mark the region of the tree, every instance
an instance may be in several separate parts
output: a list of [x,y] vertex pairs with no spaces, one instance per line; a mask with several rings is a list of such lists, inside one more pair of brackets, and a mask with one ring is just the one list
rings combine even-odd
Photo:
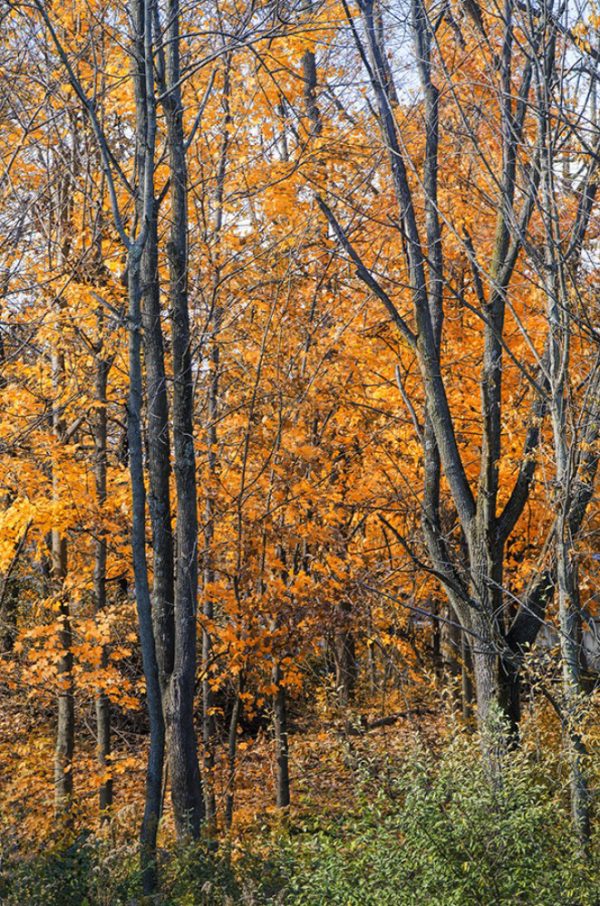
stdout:
[[[411,4],[411,24],[421,96],[417,108],[424,124],[426,147],[415,156],[410,125],[400,126],[401,105],[383,42],[380,13],[373,2],[359,3],[364,32],[364,41],[347,7],[348,22],[376,103],[376,114],[388,163],[387,173],[399,212],[393,226],[400,238],[405,265],[399,276],[387,275],[406,289],[395,297],[373,270],[324,195],[318,200],[339,243],[369,291],[381,301],[419,366],[424,413],[420,434],[424,460],[423,527],[433,570],[444,586],[454,610],[470,640],[481,730],[485,736],[503,711],[516,723],[518,712],[514,686],[522,647],[535,639],[552,586],[545,571],[535,576],[513,619],[507,622],[506,549],[531,493],[541,435],[540,422],[547,404],[544,368],[536,375],[542,353],[535,350],[531,363],[511,349],[508,319],[520,319],[515,307],[537,221],[534,214],[539,197],[544,137],[532,98],[533,71],[552,81],[558,70],[556,48],[561,35],[562,12],[517,9],[509,2],[489,26],[463,27],[458,41],[454,20],[445,8],[436,17],[421,1]],[[465,465],[468,448],[461,440],[460,421],[452,405],[453,389],[443,345],[446,312],[452,298],[476,317],[481,331],[480,372],[481,407],[477,430],[480,448],[478,477]],[[456,121],[473,154],[468,163],[467,189],[491,192],[497,220],[491,236],[479,245],[471,235],[463,211],[448,208],[448,196],[439,189],[444,151],[452,141],[442,127]],[[523,431],[523,457],[510,493],[506,495],[500,481],[507,362],[525,375],[532,389],[529,428]],[[463,68],[450,65],[450,55],[462,52],[468,44],[479,44],[475,61],[484,100],[470,101],[464,92],[471,83],[462,81]],[[447,485],[458,529],[449,537],[441,518],[441,473]],[[457,285],[450,261],[451,251],[466,260],[472,274],[469,285]],[[490,151],[500,156],[498,179],[490,159]],[[480,103],[487,104],[493,118],[489,123],[481,114]],[[404,313],[409,299],[413,310],[411,319]]]

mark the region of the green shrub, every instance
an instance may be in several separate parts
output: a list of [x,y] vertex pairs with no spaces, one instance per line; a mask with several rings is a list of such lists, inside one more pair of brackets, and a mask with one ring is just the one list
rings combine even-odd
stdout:
[[161,889],[165,906],[219,906],[238,903],[241,898],[240,888],[226,858],[211,854],[204,843],[199,843],[183,847],[179,847],[166,854],[160,867]]
[[568,808],[548,766],[530,763],[523,755],[512,754],[504,766],[501,786],[491,785],[473,744],[459,739],[436,763],[416,749],[406,760],[389,795],[380,794],[364,800],[356,813],[312,828],[281,843],[281,874],[289,877],[284,901],[298,906],[324,904],[344,906],[427,906],[491,906],[495,904],[543,906],[597,906],[600,902],[600,878],[597,839],[587,862],[582,860],[572,833]]
[[59,843],[48,850],[28,856],[22,856],[17,852],[3,852],[0,866],[0,902],[5,906],[118,906],[131,903],[140,889],[140,879],[136,847],[113,847],[109,841],[99,840],[88,834],[82,834],[69,844]]

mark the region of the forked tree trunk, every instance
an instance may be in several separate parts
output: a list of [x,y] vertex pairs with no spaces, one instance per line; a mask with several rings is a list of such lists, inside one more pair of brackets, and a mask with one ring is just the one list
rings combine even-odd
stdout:
[[166,91],[163,100],[167,129],[171,199],[171,231],[168,245],[169,291],[171,309],[173,372],[173,424],[174,464],[177,502],[177,552],[175,586],[175,655],[166,708],[173,806],[178,837],[189,835],[197,839],[205,814],[194,721],[194,698],[196,674],[198,551],[198,527],[193,414],[193,380],[188,295],[188,181],[181,92],[179,10],[179,0],[170,0],[167,4],[166,47]]

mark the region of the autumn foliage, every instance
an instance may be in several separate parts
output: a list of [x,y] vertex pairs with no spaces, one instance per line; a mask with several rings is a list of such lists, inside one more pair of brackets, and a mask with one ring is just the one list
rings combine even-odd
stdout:
[[[175,902],[272,902],[320,902],[303,870],[336,902],[350,903],[364,872],[328,838],[363,839],[378,872],[373,826],[380,827],[398,890],[420,877],[415,899],[380,899],[390,903],[551,902],[567,876],[554,865],[536,902],[529,868],[516,869],[488,900],[482,890],[503,862],[491,840],[473,856],[487,881],[466,881],[463,859],[456,895],[443,859],[429,880],[441,848],[451,852],[462,801],[474,827],[494,801],[506,841],[522,833],[530,850],[558,845],[538,815],[559,808],[573,874],[573,904],[593,888],[598,742],[598,462],[600,387],[598,332],[598,13],[593,2],[572,11],[548,2],[246,2],[17,0],[0,9],[0,761],[1,829],[13,867],[57,840],[59,853],[91,833],[114,877],[110,853],[133,866],[142,825],[139,890],[154,895],[161,880]],[[245,890],[238,877],[255,872],[249,851],[275,873]],[[188,881],[186,858],[203,869],[201,893]],[[293,840],[295,824],[316,834],[305,850]],[[347,888],[328,887],[328,866],[341,877],[356,877]],[[160,860],[177,842],[183,863]],[[361,903],[379,902],[367,883]],[[542,791],[560,786],[552,807]]]

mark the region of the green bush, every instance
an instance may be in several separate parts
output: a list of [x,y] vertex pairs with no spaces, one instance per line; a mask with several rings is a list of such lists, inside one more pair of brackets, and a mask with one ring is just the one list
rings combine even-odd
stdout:
[[3,852],[0,862],[0,902],[5,906],[118,906],[131,903],[139,889],[140,878],[135,847],[113,847],[109,841],[95,839],[91,834],[82,834],[69,844],[59,843],[45,851],[22,857],[18,852]]
[[496,904],[530,904],[534,906],[598,906],[600,902],[600,877],[597,839],[588,860],[582,860],[571,829],[569,811],[549,767],[530,763],[523,755],[511,754],[504,765],[501,785],[491,785],[473,744],[459,739],[436,763],[416,749],[404,763],[390,793],[365,799],[359,809],[337,821],[325,822],[281,843],[280,874],[289,876],[284,902],[289,904],[356,906],[427,906],[492,906]]
[[167,854],[160,869],[161,887],[164,906],[223,906],[240,902],[241,894],[234,875],[225,857],[210,853],[204,844],[200,843],[176,849]]
[[[83,835],[67,846],[56,846],[53,850],[26,858],[4,857],[0,863],[0,903],[4,906],[134,906],[147,902],[143,899],[137,847],[112,846],[109,841]],[[204,845],[198,844],[159,853],[159,872],[161,880],[161,895],[151,900],[162,906],[217,906],[239,902],[238,888],[226,861],[208,853]]]

